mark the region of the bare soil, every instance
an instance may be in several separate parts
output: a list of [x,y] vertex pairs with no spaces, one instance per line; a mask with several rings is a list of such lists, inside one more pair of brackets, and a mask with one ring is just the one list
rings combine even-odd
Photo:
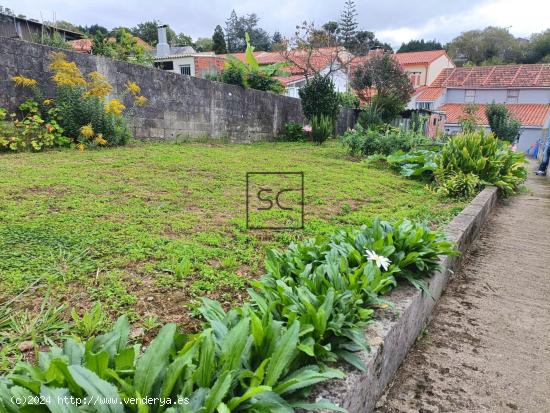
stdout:
[[394,380],[379,401],[375,412],[382,413],[407,412],[550,412],[550,179],[531,177],[527,183],[528,191],[519,196],[501,201],[486,226],[466,257],[462,268],[449,285],[424,333],[419,339],[398,371]]

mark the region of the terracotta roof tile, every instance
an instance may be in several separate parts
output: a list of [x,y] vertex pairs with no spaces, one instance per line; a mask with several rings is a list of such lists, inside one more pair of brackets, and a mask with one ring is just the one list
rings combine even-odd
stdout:
[[[523,126],[543,126],[550,113],[550,104],[507,104],[507,106],[510,111],[512,117],[520,121]],[[446,112],[446,123],[451,124],[458,124],[461,118],[465,116],[464,109],[467,106],[464,104],[443,104],[436,110]],[[486,105],[477,105],[476,119],[478,124],[483,125],[487,125],[488,123],[485,113]]]
[[480,89],[481,88],[523,88],[550,87],[550,64],[526,64],[524,65],[508,65],[454,68],[444,69],[438,76],[430,86],[435,87],[464,88]]
[[394,56],[399,63],[403,65],[424,64],[430,63],[440,57],[446,54],[445,50],[435,50],[431,51],[412,52],[400,53],[396,53]]
[[428,87],[421,91],[421,93],[417,96],[416,100],[419,101],[434,101],[438,98],[444,93],[446,89],[444,88],[432,87]]

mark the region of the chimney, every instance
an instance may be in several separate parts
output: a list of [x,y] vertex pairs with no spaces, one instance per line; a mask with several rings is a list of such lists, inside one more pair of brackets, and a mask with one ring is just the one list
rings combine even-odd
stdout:
[[167,36],[166,31],[167,25],[161,25],[159,26],[158,27],[158,42],[156,46],[156,57],[164,57],[170,55],[170,47],[168,43],[167,42]]

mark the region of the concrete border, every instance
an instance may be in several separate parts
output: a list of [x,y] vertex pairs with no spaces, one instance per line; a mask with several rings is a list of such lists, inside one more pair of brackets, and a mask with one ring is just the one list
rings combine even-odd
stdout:
[[[359,355],[367,367],[367,371],[363,372],[340,365],[347,373],[346,379],[328,381],[317,387],[314,392],[314,397],[327,399],[347,409],[352,413],[367,413],[373,410],[378,400],[391,380],[426,323],[431,313],[454,271],[461,265],[462,255],[458,257],[442,257],[441,268],[429,280],[429,287],[432,297],[428,297],[409,285],[399,285],[387,298],[396,305],[396,309],[379,311],[373,323],[367,328],[366,336],[371,348],[371,352],[364,352]],[[450,240],[455,243],[459,251],[463,253],[469,248],[478,235],[495,205],[498,196],[496,187],[487,187],[444,229]]]

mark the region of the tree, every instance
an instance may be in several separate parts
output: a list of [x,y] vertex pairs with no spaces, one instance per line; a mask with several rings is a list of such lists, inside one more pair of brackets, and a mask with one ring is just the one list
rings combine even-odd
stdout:
[[443,49],[443,45],[434,39],[434,40],[425,41],[423,38],[419,40],[412,40],[406,43],[402,43],[401,47],[398,49],[397,53],[412,52],[424,51],[439,50]]
[[362,94],[366,97],[370,97],[370,93],[366,94],[364,92],[374,90],[376,94],[371,98],[378,109],[382,118],[385,122],[389,122],[395,118],[404,109],[410,98],[414,90],[407,75],[396,60],[390,53],[384,53],[373,57],[357,68],[352,77],[352,86],[356,89],[358,94]]
[[239,17],[234,10],[233,10],[229,18],[226,22],[226,27],[225,31],[226,35],[227,49],[229,53],[242,52],[246,49],[245,33],[248,33],[250,38],[251,44],[259,51],[271,51],[271,38],[266,31],[258,27],[259,19],[255,13]]
[[505,28],[493,27],[487,27],[482,30],[473,30],[465,32],[451,41],[447,46],[448,53],[457,61],[475,65],[490,64],[494,64],[515,63],[520,61],[522,55],[520,42]]
[[224,33],[222,27],[218,24],[215,29],[214,33],[212,37],[212,47],[213,51],[217,54],[223,54],[227,53],[227,47]]
[[51,22],[45,21],[44,24],[61,29],[70,31],[75,32],[82,32],[82,31],[79,26],[75,25],[74,24],[67,21],[61,20],[57,20],[59,21],[55,21]]
[[341,19],[339,25],[339,32],[340,42],[342,45],[350,50],[353,48],[353,43],[355,39],[356,30],[358,26],[357,20],[357,13],[355,8],[355,4],[353,0],[346,0],[344,10],[341,16]]
[[94,24],[90,26],[78,26],[79,30],[80,31],[87,34],[91,36],[94,36],[99,33],[103,35],[103,36],[107,36],[109,32],[110,31],[106,28],[97,24]]
[[273,35],[271,40],[272,46],[272,50],[279,51],[286,49],[286,45],[283,37],[279,31],[276,31]]
[[477,114],[479,107],[474,103],[469,103],[464,106],[463,113],[459,118],[459,122],[461,129],[463,133],[472,133],[476,131],[477,127]]
[[125,29],[118,29],[115,33],[114,37],[110,38],[99,31],[93,38],[92,47],[92,53],[98,55],[103,55],[111,58],[149,66],[152,65],[152,57],[144,45],[138,42],[138,38]]
[[174,36],[173,36],[171,40],[169,40],[169,44],[173,46],[192,46],[194,45],[192,37],[183,33],[180,33]]
[[331,78],[316,74],[309,80],[304,87],[299,90],[299,95],[301,99],[302,110],[306,118],[311,121],[315,117],[319,119],[324,116],[329,118],[334,122],[338,116],[340,103],[339,97],[335,90],[334,85]]
[[521,126],[520,122],[512,118],[508,109],[505,104],[498,104],[493,102],[486,107],[486,116],[492,132],[500,139],[512,142],[516,140],[519,135]]
[[543,32],[531,35],[527,48],[527,52],[524,61],[527,63],[534,63],[541,62],[550,63],[550,29]]
[[373,49],[378,48],[391,52],[393,51],[392,47],[389,44],[380,42],[375,36],[373,32],[369,31],[357,31],[351,41],[347,48],[350,52],[357,56],[363,56],[367,55],[369,51]]
[[[139,37],[150,45],[155,46],[158,42],[158,27],[161,23],[156,20],[141,22],[131,29],[131,33],[135,36]],[[174,31],[168,27],[166,31],[167,31],[167,37],[169,44],[175,35]]]
[[195,48],[198,52],[208,52],[213,50],[213,43],[212,38],[198,38],[195,42],[194,44]]

